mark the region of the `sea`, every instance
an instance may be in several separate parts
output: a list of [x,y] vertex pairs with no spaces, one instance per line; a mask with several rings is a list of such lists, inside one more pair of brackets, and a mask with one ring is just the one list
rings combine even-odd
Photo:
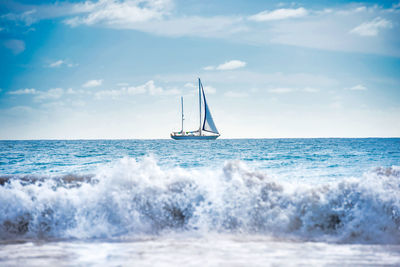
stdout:
[[64,140],[0,141],[0,266],[400,266],[400,138],[326,138],[310,139],[220,139],[212,141],[184,140]]

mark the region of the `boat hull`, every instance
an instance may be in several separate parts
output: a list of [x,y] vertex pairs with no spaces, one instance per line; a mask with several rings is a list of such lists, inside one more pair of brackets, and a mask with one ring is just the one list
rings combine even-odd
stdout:
[[177,140],[214,140],[218,138],[220,136],[218,135],[211,136],[213,135],[207,136],[177,136],[171,135],[171,138]]

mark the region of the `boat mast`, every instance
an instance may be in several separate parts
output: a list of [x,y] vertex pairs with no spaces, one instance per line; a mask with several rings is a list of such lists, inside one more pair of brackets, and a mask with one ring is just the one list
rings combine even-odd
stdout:
[[183,126],[184,118],[183,103],[183,96],[181,96],[181,106],[182,120],[182,128],[181,132],[183,135],[183,130],[184,130]]
[[199,122],[199,135],[201,136],[202,133],[201,128],[201,83],[200,78],[198,78],[199,82],[199,117],[200,121]]

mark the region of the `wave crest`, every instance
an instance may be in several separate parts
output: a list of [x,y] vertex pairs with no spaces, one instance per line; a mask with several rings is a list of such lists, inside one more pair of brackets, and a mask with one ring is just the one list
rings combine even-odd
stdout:
[[341,181],[312,185],[285,182],[269,176],[264,172],[254,171],[239,161],[228,161],[220,170],[204,169],[161,168],[153,158],[147,157],[139,161],[131,158],[125,158],[110,166],[102,166],[94,176],[70,176],[58,179],[20,179],[9,176],[0,188],[0,239],[19,238],[96,238],[148,234],[160,234],[171,231],[224,232],[265,234],[283,238],[293,238],[305,240],[352,243],[400,243],[400,168],[395,166],[390,168],[381,168],[365,173],[361,178],[349,178]]

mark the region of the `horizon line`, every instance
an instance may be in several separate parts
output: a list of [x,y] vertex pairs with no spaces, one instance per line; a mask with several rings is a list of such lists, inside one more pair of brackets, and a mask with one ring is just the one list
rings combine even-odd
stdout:
[[[83,138],[63,139],[53,138],[44,138],[42,139],[0,139],[0,141],[94,141],[107,140],[111,141],[124,140],[144,140],[142,141],[149,140],[174,140],[170,138]],[[216,140],[231,140],[250,139],[256,140],[257,139],[399,139],[400,136],[385,137],[379,136],[371,136],[367,137],[245,137],[225,138],[221,138]]]

